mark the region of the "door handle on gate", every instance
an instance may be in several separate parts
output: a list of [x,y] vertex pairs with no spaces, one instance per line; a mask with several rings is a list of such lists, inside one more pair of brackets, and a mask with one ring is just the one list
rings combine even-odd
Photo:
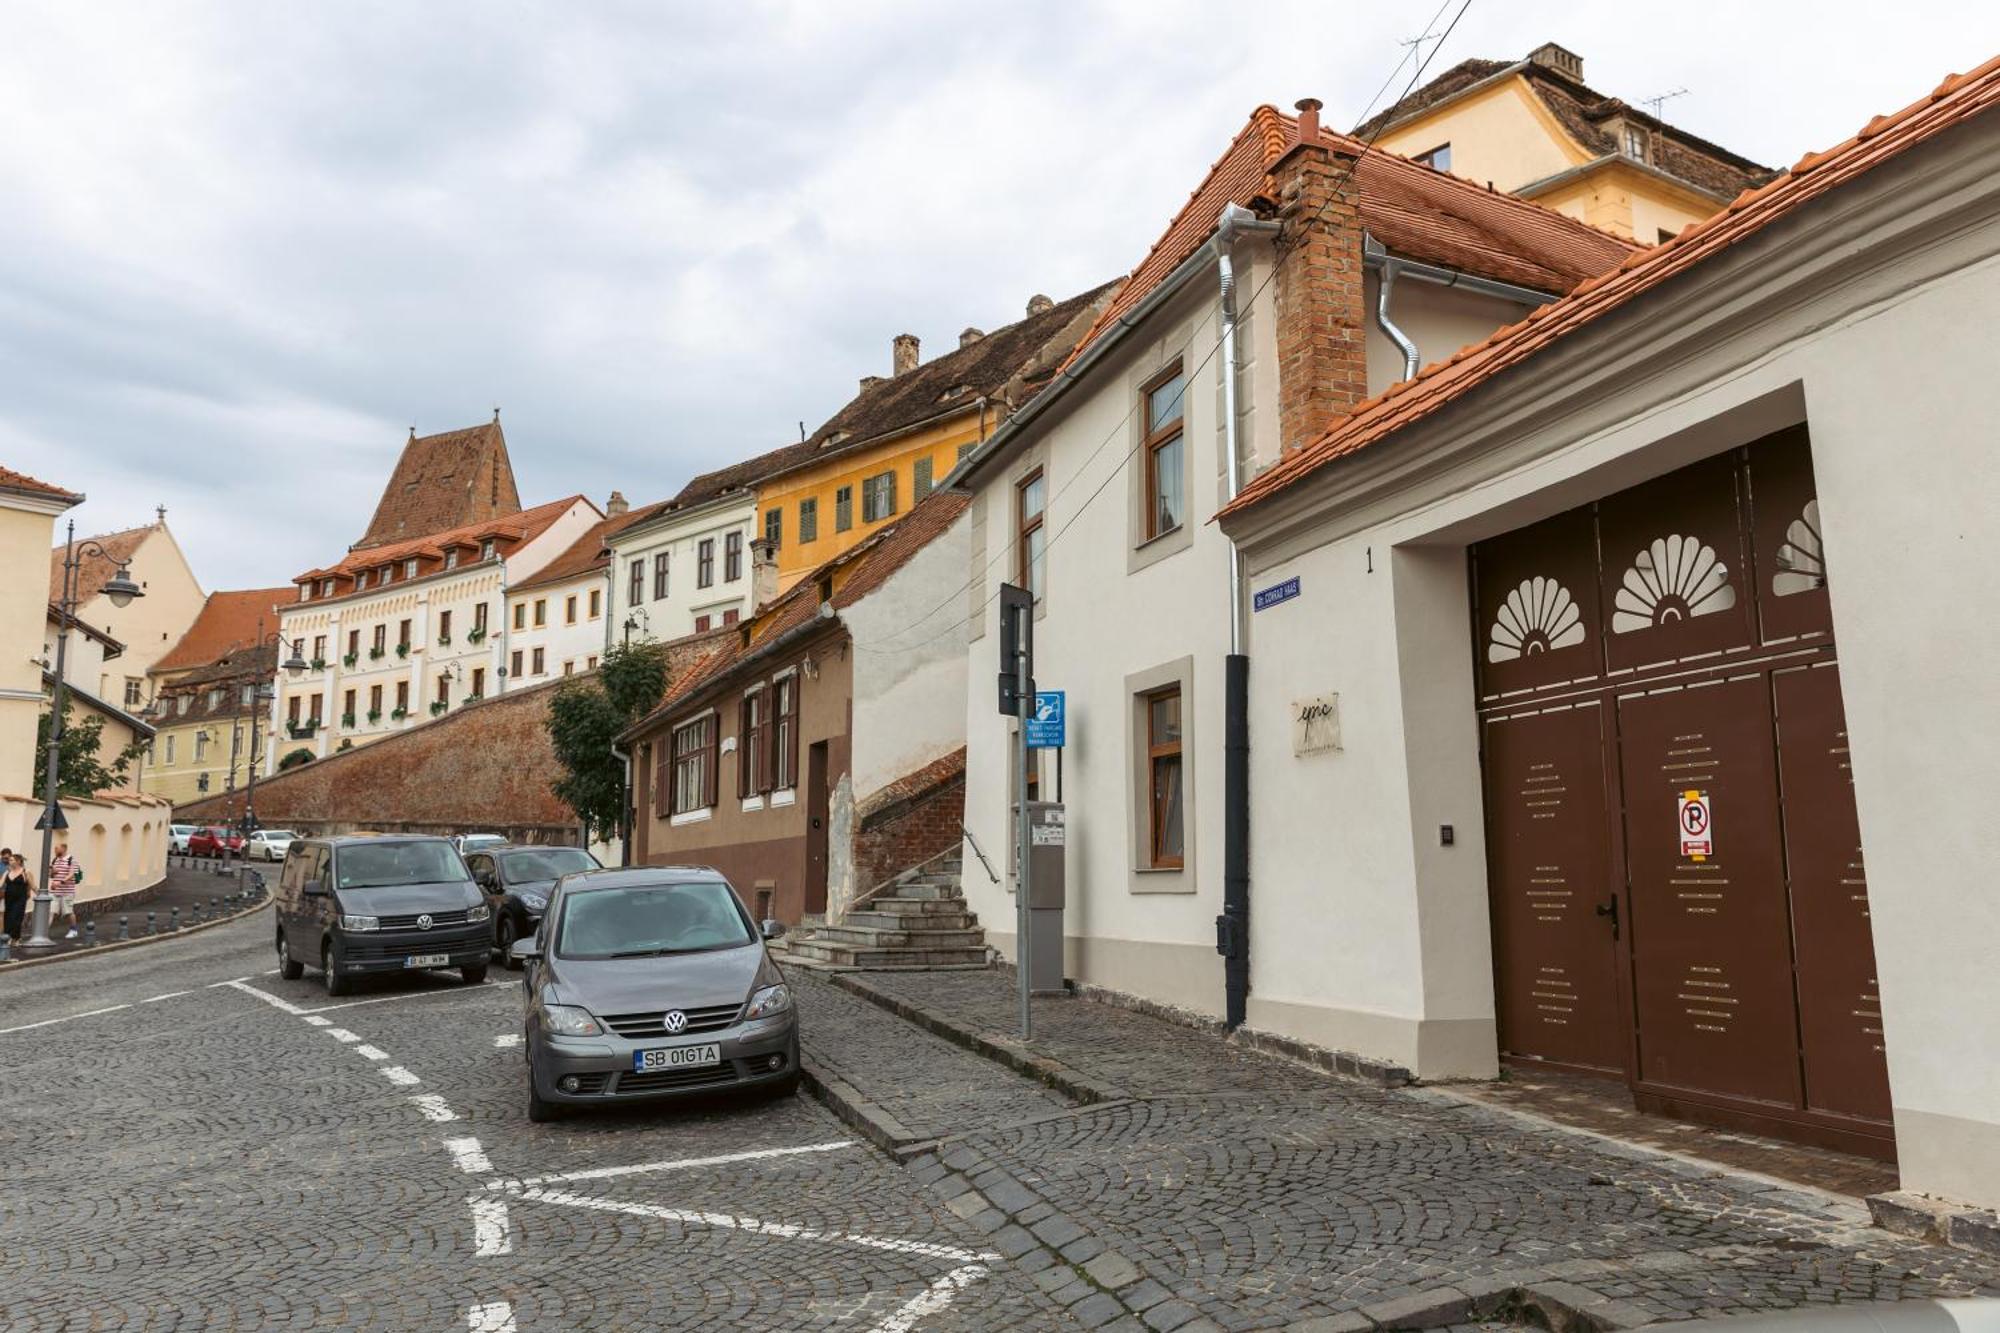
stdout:
[[1620,933],[1618,900],[1615,894],[1609,900],[1596,906],[1595,913],[1601,917],[1609,917],[1614,940],[1618,939]]

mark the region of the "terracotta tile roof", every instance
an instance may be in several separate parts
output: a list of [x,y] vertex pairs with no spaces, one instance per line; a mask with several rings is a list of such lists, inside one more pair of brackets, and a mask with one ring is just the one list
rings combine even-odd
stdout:
[[176,645],[153,665],[152,672],[169,672],[214,664],[236,649],[257,643],[260,617],[266,634],[278,630],[280,607],[297,604],[298,592],[294,586],[276,588],[220,591],[209,594],[200,612]]
[[607,567],[610,558],[607,543],[610,537],[627,525],[632,518],[629,514],[602,519],[591,527],[568,548],[557,556],[538,574],[511,587],[509,591],[522,591],[568,581]]
[[[105,650],[104,655],[108,660],[122,654],[125,645],[100,629],[72,614],[68,619],[68,626],[99,642]],[[53,626],[62,622],[59,604],[52,599],[48,604],[47,624]]]
[[805,628],[820,617],[821,588],[830,578],[833,588],[831,603],[836,613],[868,596],[920,551],[950,528],[971,503],[969,493],[938,490],[910,510],[903,518],[808,573],[749,620],[717,635],[717,645],[671,681],[659,706],[624,733],[630,737],[657,726],[661,720],[728,675],[736,667],[788,633]]
[[1806,155],[1786,173],[1732,201],[1725,209],[1664,244],[1632,254],[1619,268],[1579,287],[1567,298],[1551,303],[1366,402],[1319,437],[1254,479],[1219,516],[1241,512],[1336,460],[1382,441],[1394,432],[1438,410],[1562,338],[1695,267],[1909,149],[2000,104],[2000,56],[1967,74],[1950,76],[1928,96],[1891,115],[1877,117],[1853,137],[1831,149]]
[[537,507],[417,536],[403,541],[365,549],[356,548],[335,565],[304,572],[296,580],[346,576],[413,556],[439,557],[448,546],[476,546],[488,536],[525,542],[541,534],[574,504],[585,499],[582,495],[572,495]]
[[[82,560],[76,572],[75,605],[81,607],[100,592],[105,584],[117,573],[118,563],[131,560],[145,539],[155,531],[157,525],[146,526],[78,539],[75,544],[80,548],[87,542],[95,542],[103,547],[107,558],[90,555]],[[51,550],[49,600],[61,602],[65,546],[59,545]]]
[[380,546],[517,512],[522,508],[502,430],[496,415],[493,421],[469,428],[417,438],[413,429],[364,535],[355,544],[355,549]]
[[0,466],[0,490],[7,490],[67,500],[74,504],[85,498],[80,494],[66,490],[4,466]]
[[1603,125],[1610,117],[1623,117],[1648,128],[1654,135],[1655,167],[1721,200],[1765,182],[1774,174],[1771,169],[1671,125],[1616,98],[1609,97],[1532,60],[1513,62],[1472,59],[1463,61],[1356,128],[1355,135],[1371,139],[1393,124],[1406,120],[1478,84],[1504,73],[1517,73],[1580,146],[1600,157],[1618,155],[1620,146]]
[[669,511],[689,508],[718,498],[727,493],[752,487],[769,476],[812,456],[814,446],[808,441],[784,446],[696,477],[689,482],[673,498],[636,513],[642,518],[650,518]]
[[[1552,293],[1563,293],[1621,261],[1637,248],[1622,239],[1512,195],[1494,192],[1324,129],[1321,138],[1336,150],[1359,155],[1354,174],[1362,225],[1393,253]],[[1267,105],[1258,107],[1140,265],[1124,281],[1070,359],[1129,311],[1210,238],[1224,206],[1232,203],[1269,212],[1278,190],[1269,170],[1297,138],[1297,120]]]

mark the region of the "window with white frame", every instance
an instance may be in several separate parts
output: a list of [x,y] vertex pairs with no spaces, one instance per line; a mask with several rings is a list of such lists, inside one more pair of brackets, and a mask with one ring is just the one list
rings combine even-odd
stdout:
[[714,804],[714,764],[716,717],[712,713],[676,728],[672,733],[672,791],[670,809],[673,814],[679,815],[705,809]]

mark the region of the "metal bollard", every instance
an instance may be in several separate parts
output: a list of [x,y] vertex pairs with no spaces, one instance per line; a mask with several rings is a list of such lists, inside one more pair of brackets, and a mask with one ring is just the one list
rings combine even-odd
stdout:
[[119,927],[116,939],[122,941],[130,939],[129,918],[126,914],[121,914],[118,919]]
[[96,934],[96,923],[94,919],[85,921],[82,945],[87,948],[93,946],[97,943]]
[[157,911],[149,910],[146,914],[146,935],[151,936],[158,933],[157,924]]
[[211,895],[209,901],[210,917],[218,915],[219,901],[218,897]]
[[179,916],[179,909],[177,906],[170,909],[168,929],[170,933],[180,929]]

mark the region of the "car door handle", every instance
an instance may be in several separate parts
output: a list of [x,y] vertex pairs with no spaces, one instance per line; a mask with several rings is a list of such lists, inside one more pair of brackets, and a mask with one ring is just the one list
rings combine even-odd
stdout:
[[1609,900],[1596,906],[1595,911],[1597,916],[1609,918],[1614,941],[1620,937],[1620,926],[1618,900],[1615,893]]

